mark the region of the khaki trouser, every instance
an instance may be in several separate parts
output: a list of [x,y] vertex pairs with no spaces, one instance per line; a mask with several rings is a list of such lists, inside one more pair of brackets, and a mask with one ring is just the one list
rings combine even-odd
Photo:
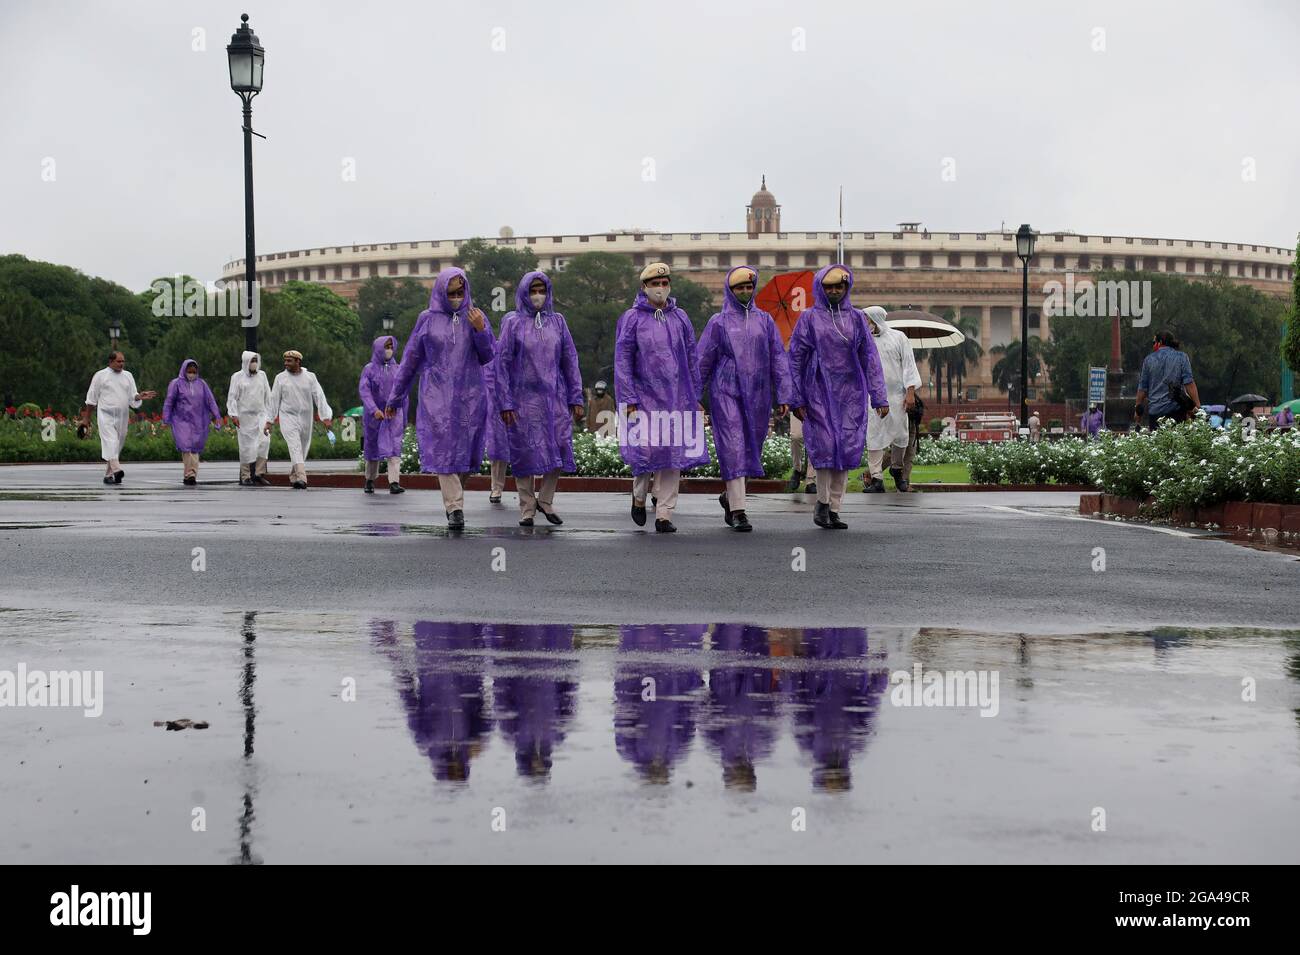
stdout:
[[[790,424],[790,435],[792,459],[792,474],[798,473],[799,469],[804,463],[804,455],[805,449],[803,437],[803,423],[798,418],[791,415]],[[815,471],[810,460],[807,462],[805,476],[807,481],[811,483],[815,480]]]
[[290,474],[290,483],[299,482],[306,483],[307,478],[305,468],[305,462],[291,463]]
[[680,469],[669,468],[634,476],[633,491],[633,499],[644,503],[651,488],[651,482],[653,478],[653,490],[657,499],[656,520],[670,520],[678,498],[680,478]]
[[[400,483],[400,458],[396,456],[387,458],[387,475],[388,483],[392,485]],[[377,460],[365,460],[365,476],[367,481],[373,481],[377,479],[381,462]]]
[[839,469],[820,469],[816,470],[817,498],[819,502],[829,504],[832,511],[838,512],[840,507],[847,482],[848,471]]
[[545,510],[553,512],[553,502],[560,472],[558,468],[541,476],[540,492],[535,487],[536,476],[516,476],[515,481],[518,494],[521,518],[534,518],[539,500]]
[[197,477],[197,473],[200,457],[198,453],[190,452],[182,452],[182,458],[184,477]]
[[256,462],[246,463],[241,461],[240,466],[240,480],[248,480],[255,476],[265,476],[267,469],[267,458],[258,458]]
[[743,476],[726,481],[726,491],[729,508],[733,511],[744,510],[746,506],[746,480]]
[[870,477],[874,479],[882,477],[883,471],[883,460],[887,450],[890,455],[890,466],[896,468],[904,468],[908,450],[907,446],[892,445],[887,448],[876,450],[868,449],[868,465]]
[[504,491],[507,466],[508,462],[501,460],[490,460],[490,473],[491,487],[490,494],[493,496],[498,496]]
[[470,473],[462,474],[438,474],[439,487],[443,500],[445,511],[449,513],[456,510],[463,510],[464,502],[464,486],[470,477]]
[[917,421],[909,417],[909,442],[904,456],[903,469],[904,479],[910,483],[913,464],[918,448],[919,434]]

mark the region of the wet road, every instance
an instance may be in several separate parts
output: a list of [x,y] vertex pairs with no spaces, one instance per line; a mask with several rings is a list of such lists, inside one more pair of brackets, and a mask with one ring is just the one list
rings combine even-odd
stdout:
[[[366,497],[355,491],[179,487],[175,467],[135,466],[120,490],[95,486],[97,468],[0,468],[0,700],[20,667],[53,694],[56,669],[102,674],[102,716],[83,716],[86,706],[0,706],[0,858],[25,862],[812,861],[949,862],[1294,862],[1300,855],[1300,643],[1294,557],[1185,534],[1076,518],[1077,495],[962,494],[860,497],[846,504],[847,533],[815,529],[802,496],[753,501],[754,534],[728,532],[711,497],[684,496],[673,538],[634,530],[621,497],[576,494],[557,500],[566,525],[521,532],[512,509],[469,495],[467,534],[447,538],[436,493]],[[208,728],[170,732],[155,721],[206,720]],[[229,482],[233,467],[210,465],[203,479]]]

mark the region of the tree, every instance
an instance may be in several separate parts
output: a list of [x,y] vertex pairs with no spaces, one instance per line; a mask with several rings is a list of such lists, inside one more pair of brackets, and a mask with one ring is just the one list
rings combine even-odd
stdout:
[[1282,349],[1283,358],[1292,371],[1300,373],[1300,235],[1297,239],[1296,257],[1292,264],[1293,278],[1292,296],[1286,317],[1287,329]]
[[958,393],[962,391],[965,376],[970,365],[977,364],[984,352],[979,342],[981,332],[980,319],[972,316],[958,317],[952,309],[947,309],[943,318],[963,333],[965,337],[961,344],[945,348],[929,350],[928,360],[930,372],[936,382],[936,394],[941,402],[943,394],[943,383],[946,375],[948,402],[952,404],[954,391],[953,383],[955,377]]
[[531,247],[515,248],[490,244],[484,238],[473,238],[461,244],[456,255],[456,263],[466,271],[476,306],[495,317],[497,328],[504,314],[514,309],[516,288],[525,273],[538,269],[538,259]]
[[554,275],[554,289],[557,309],[564,314],[578,352],[581,372],[585,384],[605,377],[612,384],[612,372],[615,324],[618,318],[630,305],[638,287],[637,270],[625,256],[616,253],[594,252],[579,255],[570,260],[565,270]]
[[383,323],[386,318],[393,321],[392,334],[402,343],[407,342],[420,313],[426,309],[430,296],[429,290],[417,280],[408,277],[398,280],[382,277],[372,277],[362,284],[358,292],[356,306],[361,326],[361,339],[363,343],[372,342],[383,333]]
[[[990,349],[990,354],[1001,356],[990,371],[993,381],[1000,390],[1006,390],[1010,396],[1018,400],[1020,394],[1021,372],[1021,341],[1017,339],[1007,344],[995,346]],[[1042,372],[1042,362],[1041,357],[1043,344],[1039,337],[1031,335],[1028,341],[1028,352],[1027,373],[1031,381]]]
[[276,293],[289,303],[315,327],[326,340],[363,355],[369,360],[371,350],[368,343],[362,340],[360,318],[347,301],[326,286],[317,283],[300,281],[288,281]]

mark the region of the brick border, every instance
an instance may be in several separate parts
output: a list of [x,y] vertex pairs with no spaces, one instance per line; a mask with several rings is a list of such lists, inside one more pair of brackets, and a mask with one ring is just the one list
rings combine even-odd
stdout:
[[[1300,505],[1283,504],[1266,502],[1230,501],[1204,507],[1182,508],[1160,521],[1164,523],[1192,527],[1216,527],[1233,537],[1290,547],[1300,548]],[[1080,496],[1079,514],[1086,516],[1134,518],[1147,515],[1151,499],[1144,501],[1102,493],[1087,493]]]
[[1083,484],[1013,484],[933,483],[915,483],[911,486],[915,489],[929,492],[962,491],[971,492],[994,491],[1009,491],[1032,492],[1036,491],[1079,492],[1095,491],[1095,486]]

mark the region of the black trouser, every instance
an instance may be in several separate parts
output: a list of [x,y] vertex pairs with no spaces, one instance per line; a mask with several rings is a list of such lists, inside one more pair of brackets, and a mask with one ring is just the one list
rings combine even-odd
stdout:
[[1188,419],[1190,412],[1176,411],[1171,412],[1159,415],[1154,415],[1148,414],[1148,428],[1154,430],[1158,428],[1161,421],[1166,420],[1171,420],[1176,423],[1180,423]]

